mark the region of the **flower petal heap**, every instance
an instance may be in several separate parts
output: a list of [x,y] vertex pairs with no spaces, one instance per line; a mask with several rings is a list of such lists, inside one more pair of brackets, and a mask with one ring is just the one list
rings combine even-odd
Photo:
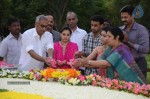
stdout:
[[69,78],[73,77],[72,78],[76,77],[80,75],[80,72],[76,70],[72,69],[58,69],[48,68],[42,71],[42,75],[43,75],[45,79],[54,78],[56,79],[61,78],[66,78],[71,77]]

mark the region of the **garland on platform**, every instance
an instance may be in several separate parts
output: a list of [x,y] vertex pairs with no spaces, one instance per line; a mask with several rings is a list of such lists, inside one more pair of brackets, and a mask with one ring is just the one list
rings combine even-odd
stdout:
[[17,71],[11,71],[7,69],[0,69],[0,78],[5,78],[3,77],[10,78],[23,78],[31,80],[44,81],[56,81],[66,85],[79,85],[77,86],[84,85],[86,86],[89,85],[103,87],[105,87],[109,89],[112,89],[121,91],[125,91],[131,93],[137,94],[138,95],[142,95],[148,97],[150,97],[150,84],[144,85],[140,85],[139,83],[133,82],[127,82],[115,79],[112,80],[108,78],[104,78],[98,75],[94,74],[88,76],[84,76],[80,74],[80,72],[73,69],[58,69],[48,68],[44,70],[33,70],[33,69],[29,71],[24,71],[20,72],[16,70]]

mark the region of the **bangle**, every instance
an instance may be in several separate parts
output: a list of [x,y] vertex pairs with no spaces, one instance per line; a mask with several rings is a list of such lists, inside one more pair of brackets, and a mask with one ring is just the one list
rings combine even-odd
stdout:
[[52,56],[47,57],[51,59],[52,59]]
[[88,63],[88,65],[91,65],[91,60],[89,60]]

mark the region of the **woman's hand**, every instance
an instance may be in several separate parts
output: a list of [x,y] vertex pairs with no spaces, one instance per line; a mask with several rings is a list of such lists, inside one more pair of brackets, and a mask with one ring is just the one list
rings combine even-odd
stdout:
[[67,63],[66,59],[65,61],[64,59],[63,61],[57,60],[57,66],[60,66],[68,64]]
[[75,64],[72,66],[77,67],[82,66],[82,62],[81,61],[82,59],[81,58],[77,58]]
[[63,65],[63,61],[57,60],[57,66],[62,66]]
[[63,65],[66,65],[67,63],[67,61],[65,60],[63,60]]
[[76,51],[78,52],[75,52],[74,57],[76,58],[80,58],[84,57],[84,52],[80,51]]
[[89,59],[87,58],[82,58],[81,62],[85,68],[86,66],[87,68],[88,64]]
[[77,62],[73,65],[76,67],[82,66],[86,66],[88,64],[88,60],[90,59],[87,58],[77,58],[76,61]]
[[47,57],[45,58],[44,59],[46,64],[50,67],[56,68],[56,62],[53,58]]

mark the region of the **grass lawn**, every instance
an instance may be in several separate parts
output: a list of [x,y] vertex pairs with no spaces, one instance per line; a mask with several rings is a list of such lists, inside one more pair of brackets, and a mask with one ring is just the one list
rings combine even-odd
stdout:
[[[146,58],[147,60],[148,68],[150,68],[150,54],[148,54]],[[147,80],[150,85],[150,72],[147,72]]]

